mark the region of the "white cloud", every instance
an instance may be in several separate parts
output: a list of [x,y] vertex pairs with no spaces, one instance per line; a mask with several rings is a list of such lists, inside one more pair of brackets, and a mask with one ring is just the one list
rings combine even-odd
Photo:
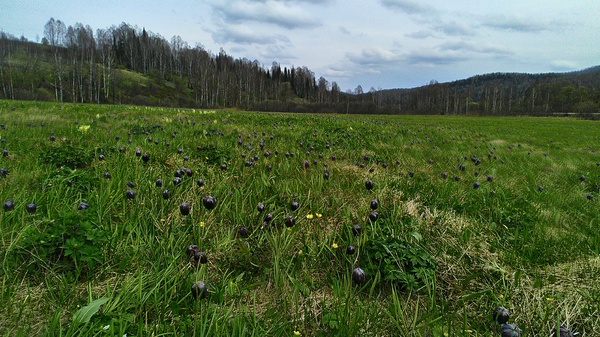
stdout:
[[555,21],[539,21],[538,19],[524,16],[517,16],[496,15],[492,16],[489,16],[483,19],[482,25],[486,27],[494,29],[528,33],[550,31],[560,29],[563,25],[562,23]]
[[551,66],[554,71],[568,71],[579,70],[579,67],[577,63],[569,60],[556,60],[551,62]]
[[289,44],[281,45],[283,44],[271,44],[266,46],[266,48],[260,50],[259,53],[260,58],[263,59],[270,64],[274,61],[278,63],[286,64],[290,64],[297,60],[298,56],[290,49],[291,45]]
[[381,0],[380,3],[385,7],[392,10],[397,10],[409,14],[429,15],[437,13],[436,9],[428,5],[424,5],[422,1],[400,0]]
[[250,22],[275,25],[286,29],[309,28],[313,28],[321,25],[321,21],[309,12],[300,7],[287,5],[290,2],[282,2],[270,0],[256,2],[239,0],[235,0],[231,2],[221,2],[213,5],[213,9],[226,23],[241,23]]
[[449,65],[466,61],[470,58],[469,57],[460,52],[452,51],[446,51],[431,49],[423,49],[421,50],[415,50],[410,52],[406,57],[406,62],[411,65],[416,66],[420,66],[431,67]]
[[410,38],[417,39],[423,39],[427,38],[434,37],[436,36],[433,31],[427,30],[420,30],[414,32],[405,34],[405,36]]
[[349,29],[343,26],[339,26],[338,29],[342,34],[350,35],[352,34]]
[[265,34],[261,32],[258,32],[246,25],[240,24],[235,25],[233,24],[220,24],[215,27],[217,29],[212,32],[213,39],[219,43],[223,44],[230,43],[246,45],[249,44],[259,44],[261,45],[279,43],[290,43],[289,39],[285,35]]
[[324,76],[329,77],[334,77],[339,78],[343,77],[344,78],[348,78],[354,74],[350,71],[350,68],[342,68],[328,67],[324,72]]
[[490,54],[498,56],[503,56],[512,55],[513,53],[505,47],[501,47],[487,44],[487,43],[478,42],[476,43],[467,41],[459,40],[454,41],[449,41],[441,44],[437,47],[443,51],[454,51],[464,53],[469,53]]
[[462,22],[451,21],[449,22],[443,22],[435,26],[437,29],[447,35],[452,36],[471,36],[475,35],[475,31],[473,27],[466,23]]
[[396,63],[402,61],[402,57],[393,51],[378,47],[373,47],[371,48],[367,48],[358,53],[347,53],[347,57],[352,63],[362,65],[369,65],[369,66],[385,64]]

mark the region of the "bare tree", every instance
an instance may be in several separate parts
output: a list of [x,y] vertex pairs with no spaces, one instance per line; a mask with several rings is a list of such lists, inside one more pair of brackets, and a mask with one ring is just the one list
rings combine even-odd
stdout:
[[45,37],[53,48],[54,52],[54,64],[53,62],[55,96],[56,100],[62,102],[64,97],[63,90],[63,80],[64,70],[63,57],[61,47],[64,42],[67,29],[63,21],[52,18],[46,23],[44,30]]
[[51,46],[55,46],[58,45],[58,36],[56,24],[56,20],[53,17],[49,19],[49,20],[44,27],[44,36],[48,42]]
[[329,85],[328,81],[323,77],[321,76],[318,81],[318,102],[323,103],[328,101],[328,97]]
[[96,33],[96,38],[98,51],[102,65],[101,69],[102,71],[102,91],[104,95],[104,99],[108,101],[111,93],[111,78],[114,66],[115,60],[115,56],[114,51],[112,47],[112,34],[110,30],[98,29]]
[[333,81],[331,87],[331,95],[332,103],[336,103],[335,104],[339,103],[340,93],[341,93],[341,89],[337,83],[338,82]]
[[356,95],[362,95],[364,93],[363,89],[361,85],[359,85],[355,88],[354,93]]

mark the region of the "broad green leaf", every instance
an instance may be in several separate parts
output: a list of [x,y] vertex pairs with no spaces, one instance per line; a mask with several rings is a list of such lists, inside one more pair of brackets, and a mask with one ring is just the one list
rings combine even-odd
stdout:
[[414,230],[411,234],[414,239],[418,242],[422,240],[422,236],[419,232],[415,231]]
[[74,314],[73,319],[73,325],[77,325],[89,322],[92,316],[98,312],[101,306],[107,302],[110,299],[106,297],[102,297],[91,302],[88,305],[81,308]]

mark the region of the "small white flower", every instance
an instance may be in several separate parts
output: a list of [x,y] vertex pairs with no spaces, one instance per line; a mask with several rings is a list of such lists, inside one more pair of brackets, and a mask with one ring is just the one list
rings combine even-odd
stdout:
[[103,330],[108,330],[110,327],[110,325],[107,325],[103,327]]

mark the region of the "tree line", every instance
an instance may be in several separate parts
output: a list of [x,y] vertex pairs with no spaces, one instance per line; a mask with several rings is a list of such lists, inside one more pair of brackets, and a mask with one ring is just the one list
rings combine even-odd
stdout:
[[0,31],[0,80],[2,88],[1,98],[54,100],[60,102],[109,103],[124,103],[192,107],[237,107],[248,108],[257,102],[280,101],[296,101],[309,103],[328,102],[335,97],[339,97],[339,87],[335,82],[330,85],[324,78],[316,79],[314,73],[306,67],[282,67],[275,61],[269,68],[245,58],[233,58],[222,49],[215,55],[200,45],[191,46],[179,36],[173,36],[170,41],[158,34],[125,23],[105,29],[94,30],[88,25],[78,23],[67,27],[62,21],[51,18],[44,27],[44,36],[39,44]]
[[468,79],[445,83],[438,83],[432,80],[428,85],[408,90],[396,89],[370,92],[368,96],[376,107],[391,113],[402,113],[472,115],[534,115],[579,114],[600,114],[600,67],[594,67],[577,72],[566,73],[531,74],[515,73],[497,73],[474,76]]
[[93,30],[90,26],[77,23],[71,26],[52,18],[45,24],[42,42],[31,42],[0,31],[0,98],[11,99],[46,100],[66,102],[129,104],[208,108],[231,107],[253,110],[303,112],[366,113],[394,114],[541,115],[557,113],[598,113],[600,102],[600,66],[579,72],[563,74],[530,74],[500,73],[475,76],[465,80],[446,83],[431,82],[419,88],[363,91],[360,85],[353,90],[342,91],[338,84],[318,77],[307,67],[283,67],[277,62],[265,66],[245,58],[234,58],[222,49],[217,53],[210,52],[201,45],[191,46],[178,35],[168,40],[159,34],[124,23],[104,29]]

